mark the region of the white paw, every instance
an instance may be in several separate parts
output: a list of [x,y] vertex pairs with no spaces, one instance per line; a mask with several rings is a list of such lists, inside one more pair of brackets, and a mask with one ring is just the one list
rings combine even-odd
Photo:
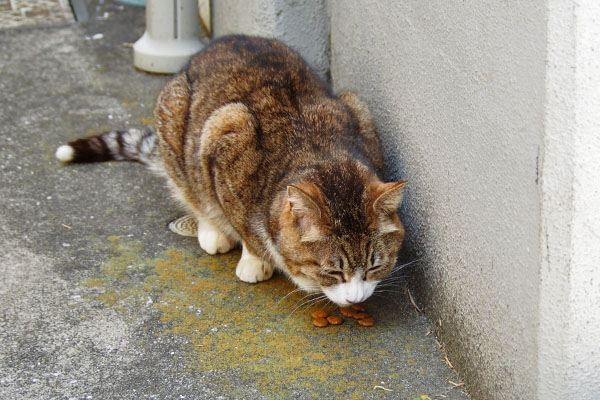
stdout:
[[240,280],[250,283],[255,283],[269,279],[273,274],[274,268],[269,263],[257,258],[246,258],[242,257],[239,261],[236,268],[236,274]]
[[200,246],[205,252],[209,254],[214,255],[218,253],[225,253],[231,250],[235,245],[223,234],[213,229],[204,229],[198,231],[198,239]]

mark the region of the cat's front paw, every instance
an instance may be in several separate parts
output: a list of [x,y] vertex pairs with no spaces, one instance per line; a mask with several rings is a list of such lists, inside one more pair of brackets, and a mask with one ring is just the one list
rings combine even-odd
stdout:
[[198,239],[200,246],[205,252],[209,254],[214,255],[218,253],[225,253],[229,251],[234,247],[234,243],[225,235],[213,229],[204,229],[198,231]]
[[236,274],[240,280],[250,283],[257,283],[269,279],[273,274],[274,269],[271,264],[258,258],[246,258],[242,257],[238,263],[236,269]]

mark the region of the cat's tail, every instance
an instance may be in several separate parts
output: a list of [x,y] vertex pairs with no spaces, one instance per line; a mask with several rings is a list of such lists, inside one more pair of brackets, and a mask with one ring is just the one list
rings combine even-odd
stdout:
[[135,161],[143,163],[151,167],[155,167],[158,161],[159,156],[156,133],[150,129],[143,130],[135,128],[131,128],[124,131],[112,131],[70,142],[58,148],[55,155],[58,160],[64,163],[84,163],[108,161],[114,160]]

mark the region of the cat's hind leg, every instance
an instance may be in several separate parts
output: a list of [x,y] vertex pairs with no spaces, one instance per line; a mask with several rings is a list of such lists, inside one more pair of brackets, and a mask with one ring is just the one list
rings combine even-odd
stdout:
[[274,268],[270,263],[252,254],[245,243],[243,243],[242,254],[236,268],[236,274],[240,280],[250,283],[255,283],[269,279],[273,274]]
[[207,219],[200,217],[198,220],[197,236],[200,247],[207,253],[213,255],[220,253],[226,253],[236,246],[236,241],[224,233],[215,226]]

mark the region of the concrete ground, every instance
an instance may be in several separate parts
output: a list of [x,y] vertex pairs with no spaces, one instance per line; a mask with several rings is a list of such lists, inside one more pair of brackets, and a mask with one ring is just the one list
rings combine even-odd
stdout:
[[0,27],[0,345],[0,398],[5,399],[234,399],[340,398],[359,399],[466,399],[457,376],[449,366],[424,317],[416,313],[407,296],[402,281],[366,303],[377,324],[367,329],[348,319],[341,325],[321,329],[313,327],[301,293],[284,296],[295,288],[280,276],[254,286],[237,281],[233,270],[240,252],[214,257],[203,254],[193,238],[177,236],[167,229],[167,223],[182,214],[169,198],[163,182],[138,164],[126,163],[63,166],[54,159],[55,148],[66,141],[105,130],[151,123],[153,101],[168,77],[136,71],[132,66],[131,44],[143,33],[144,11],[108,1],[88,1],[88,23],[63,22],[9,29]]

